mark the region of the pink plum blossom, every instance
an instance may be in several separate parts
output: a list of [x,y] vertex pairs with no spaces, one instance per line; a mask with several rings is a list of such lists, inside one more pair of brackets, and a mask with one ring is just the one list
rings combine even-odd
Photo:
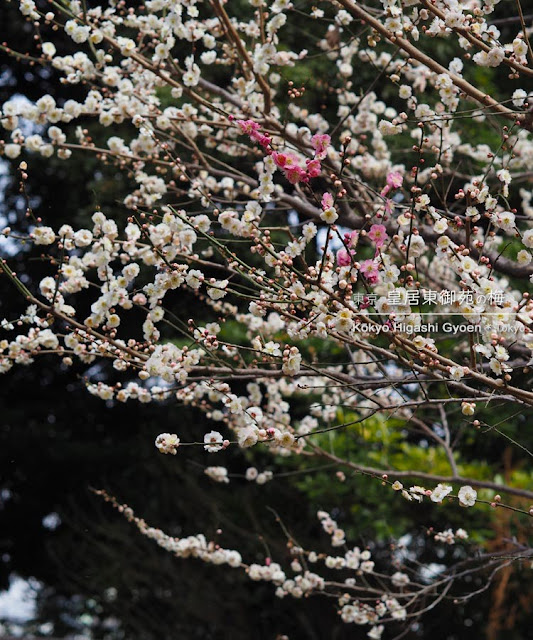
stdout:
[[236,120],[237,123],[241,129],[242,133],[246,134],[250,136],[259,130],[259,124],[249,119],[247,120]]
[[344,238],[344,242],[347,246],[351,247],[355,247],[357,244],[359,236],[359,232],[357,230],[353,230],[350,232],[345,233]]
[[324,210],[329,208],[333,206],[333,197],[329,192],[325,192],[322,197],[321,203],[322,207]]
[[378,263],[373,259],[369,259],[362,262],[360,268],[360,272],[365,278],[369,284],[377,284],[379,281]]
[[306,172],[300,167],[296,165],[289,165],[284,168],[284,173],[286,177],[291,184],[297,184],[298,182],[307,181],[308,178]]
[[311,143],[315,151],[315,158],[320,160],[326,157],[327,152],[327,148],[330,144],[331,140],[330,136],[326,134],[316,134],[311,138]]
[[253,140],[257,142],[266,149],[270,145],[271,141],[271,137],[259,131],[260,127],[258,123],[252,120],[248,119],[249,120],[238,120],[236,121],[242,132],[247,135]]
[[373,224],[367,236],[375,243],[376,249],[380,249],[385,243],[388,238],[386,229],[384,225],[379,225]]
[[352,262],[352,257],[355,253],[354,249],[349,252],[345,249],[341,249],[336,253],[337,264],[342,267],[345,266],[349,266]]
[[269,147],[270,144],[272,140],[271,140],[270,136],[269,136],[265,134],[254,133],[251,137],[258,142],[261,146],[265,148]]
[[321,172],[321,163],[317,158],[312,160],[306,160],[307,169],[307,173],[310,178],[314,178],[319,176]]
[[290,165],[292,165],[296,162],[296,158],[293,154],[289,153],[277,152],[273,151],[271,155],[277,167],[283,169]]
[[386,181],[388,186],[393,189],[397,189],[401,187],[403,183],[403,176],[398,172],[390,172],[387,176]]
[[[391,190],[400,188],[403,183],[403,176],[398,172],[390,172],[386,178],[386,185],[380,193],[382,197],[386,197]],[[390,213],[391,204],[388,202],[386,206],[388,212]]]

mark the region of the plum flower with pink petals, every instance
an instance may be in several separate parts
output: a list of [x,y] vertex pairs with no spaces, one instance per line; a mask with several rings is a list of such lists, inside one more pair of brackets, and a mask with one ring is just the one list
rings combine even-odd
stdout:
[[382,247],[388,239],[387,231],[384,225],[379,225],[373,224],[367,236],[374,242],[377,250],[378,250]]
[[263,147],[266,149],[270,144],[272,140],[271,139],[269,135],[259,133],[255,133],[251,137],[255,140]]
[[[401,187],[403,183],[403,176],[398,172],[390,172],[386,178],[386,184],[380,193],[381,196],[386,197],[391,190],[397,189]],[[391,203],[387,200],[386,207],[388,211],[391,207]]]
[[[357,244],[359,235],[358,231],[354,230],[353,231],[344,233],[343,241],[346,247],[339,250],[336,255],[337,263],[340,267],[352,264],[352,258],[355,254],[355,248]],[[331,195],[329,194],[323,194],[326,195]]]
[[299,182],[304,182],[308,180],[308,177],[305,171],[300,166],[290,164],[284,168],[284,172],[286,177],[291,184],[296,184]]
[[360,268],[360,273],[362,274],[369,284],[377,284],[379,281],[379,277],[378,264],[374,259],[369,259],[362,262]]
[[345,233],[344,238],[344,243],[349,247],[355,247],[357,244],[359,236],[359,232],[357,230],[353,230],[350,232]]
[[258,123],[252,120],[248,119],[249,120],[237,120],[236,123],[240,128],[242,133],[248,135],[250,139],[257,142],[266,149],[270,145],[271,141],[271,137],[259,131],[260,128]]
[[390,172],[387,176],[386,181],[387,185],[393,189],[397,189],[401,187],[403,183],[403,176],[398,172]]
[[248,119],[249,120],[238,120],[236,121],[241,129],[242,133],[246,134],[251,136],[259,130],[259,124],[252,120]]
[[327,154],[327,149],[330,144],[331,140],[330,136],[326,134],[315,134],[311,139],[311,143],[315,151],[315,158],[319,160],[324,159]]
[[349,266],[352,262],[352,256],[356,253],[353,249],[349,252],[345,249],[341,249],[336,253],[337,264],[342,267],[345,266]]
[[314,178],[319,176],[321,172],[322,167],[320,162],[318,159],[306,160],[307,169],[307,173],[310,178]]
[[284,169],[290,165],[294,165],[296,161],[296,157],[294,154],[290,153],[276,152],[272,152],[272,157],[277,167]]
[[333,206],[333,197],[329,192],[325,192],[322,197],[321,204],[323,209],[325,209],[329,208]]

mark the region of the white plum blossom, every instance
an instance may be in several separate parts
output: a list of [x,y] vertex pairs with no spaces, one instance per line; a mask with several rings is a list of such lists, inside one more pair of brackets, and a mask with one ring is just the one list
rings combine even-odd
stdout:
[[407,574],[400,572],[395,572],[391,577],[391,581],[394,586],[399,587],[403,587],[409,584],[410,580],[409,576]]
[[441,483],[439,483],[436,488],[432,490],[430,498],[433,502],[442,502],[443,499],[452,492],[452,487]]
[[161,453],[168,454],[176,455],[178,447],[179,447],[180,441],[176,434],[162,433],[156,439],[155,444],[158,449]]
[[224,441],[222,436],[218,431],[212,431],[204,435],[204,449],[210,453],[214,453],[220,451],[223,447],[223,443]]
[[477,497],[477,493],[472,487],[467,485],[462,487],[461,488],[458,493],[459,502],[463,506],[469,507],[474,506]]
[[238,442],[240,447],[246,448],[251,447],[256,444],[258,440],[258,436],[257,429],[251,426],[240,429],[238,433]]
[[54,243],[56,239],[56,235],[51,227],[44,226],[40,227],[36,227],[33,233],[34,241],[36,245],[49,245]]
[[212,466],[204,468],[204,473],[209,477],[216,482],[228,484],[229,483],[228,472],[225,467],[217,466]]

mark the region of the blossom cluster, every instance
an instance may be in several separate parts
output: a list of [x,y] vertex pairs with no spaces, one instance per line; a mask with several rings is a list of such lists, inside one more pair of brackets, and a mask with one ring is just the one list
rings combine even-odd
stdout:
[[[161,433],[154,444],[161,453],[179,456],[192,444],[222,460],[229,446],[251,450],[245,478],[262,486],[280,473],[251,466],[255,449],[270,453],[274,467],[285,458],[314,459],[388,483],[398,469],[367,434],[391,428],[401,455],[416,443],[427,455],[411,473],[436,488],[391,483],[413,507],[456,498],[461,506],[482,508],[475,486],[505,492],[504,481],[469,478],[460,453],[466,425],[477,427],[474,438],[492,430],[492,403],[506,403],[520,413],[533,406],[529,375],[533,352],[533,190],[528,187],[533,150],[528,79],[533,76],[527,32],[500,31],[489,19],[498,3],[452,0],[354,3],[348,0],[302,9],[285,0],[252,0],[237,16],[230,3],[187,0],[152,0],[127,10],[122,2],[91,6],[69,0],[45,13],[34,0],[20,0],[20,11],[38,31],[34,61],[52,67],[61,78],[64,96],[44,95],[33,102],[14,98],[2,104],[0,154],[14,164],[23,186],[31,180],[33,156],[67,160],[75,154],[89,154],[127,176],[129,187],[116,211],[97,209],[81,228],[31,216],[2,230],[0,249],[18,242],[46,259],[46,274],[37,283],[12,271],[8,258],[0,268],[27,300],[26,311],[0,319],[0,372],[31,363],[40,355],[56,354],[64,365],[82,372],[88,392],[107,402],[176,402],[202,411],[211,425],[188,443],[182,434]],[[327,579],[306,567],[323,560],[324,569],[378,577],[369,549],[346,549],[346,533],[325,510],[318,517],[338,556],[299,551],[291,561],[292,576],[274,562],[246,566],[250,578],[274,583],[278,595],[300,597],[329,588]],[[375,605],[351,595],[356,577],[347,577],[338,600],[342,621],[370,625],[369,638],[379,638],[386,623],[408,619],[408,574],[397,570]],[[242,559],[199,536],[176,540],[130,516],[143,533],[177,555],[240,568]],[[497,99],[471,83],[478,65],[510,76]],[[440,316],[476,329],[453,340],[424,328]],[[203,469],[210,479],[225,486],[233,475],[223,463]],[[303,36],[297,51],[285,26],[304,23],[316,37]],[[434,38],[448,38],[450,59],[437,61],[433,54]],[[303,70],[308,80],[301,88],[286,79]],[[352,436],[358,447],[354,459],[342,449]],[[70,44],[52,43],[56,29],[62,29]],[[461,537],[460,531],[436,534],[445,543]],[[532,500],[531,491],[513,486],[515,494]],[[307,72],[318,59],[325,75]],[[464,133],[465,118],[475,133]]]

